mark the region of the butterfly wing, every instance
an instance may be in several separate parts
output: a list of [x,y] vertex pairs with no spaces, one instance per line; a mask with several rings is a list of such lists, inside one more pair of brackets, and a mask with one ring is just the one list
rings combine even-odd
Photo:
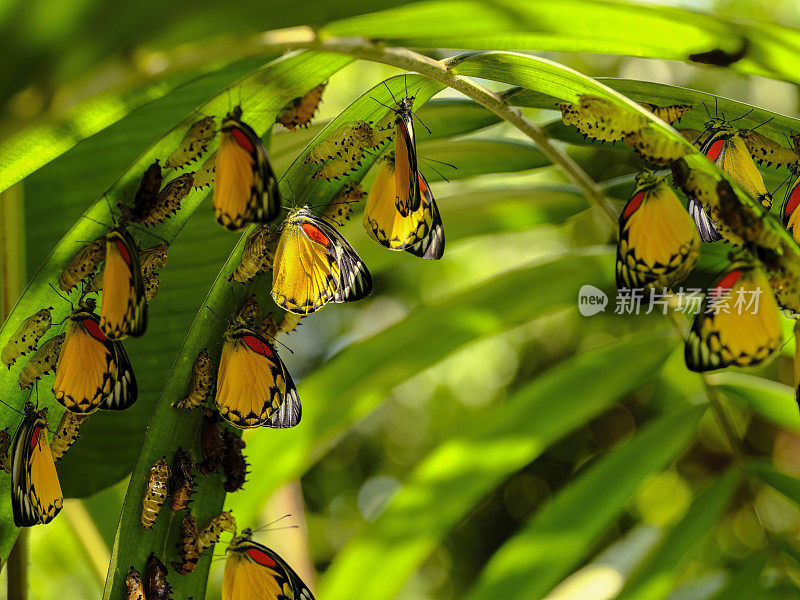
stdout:
[[110,393],[102,401],[100,408],[110,410],[123,410],[129,407],[135,403],[138,397],[138,387],[133,370],[126,352],[121,342],[112,342],[117,375]]
[[698,260],[700,240],[697,228],[670,187],[664,183],[659,183],[656,187],[635,193],[623,210],[619,220],[619,239],[617,249],[616,276],[618,288],[669,287],[686,277]]
[[230,548],[224,572],[222,596],[223,600],[314,600],[314,596],[294,570],[276,553],[264,545],[248,540],[237,545],[235,549]]
[[298,392],[290,374],[284,365],[284,374],[286,383],[286,387],[283,401],[279,407],[264,425],[271,428],[290,428],[296,426],[300,422],[302,414],[302,410]]
[[30,526],[49,523],[61,510],[63,502],[63,496],[55,466],[46,435],[46,422],[36,413],[28,413],[16,434],[12,448],[12,506],[15,526]]
[[122,339],[130,335],[138,338],[145,332],[147,321],[147,306],[138,252],[134,241],[127,231],[118,228],[110,231],[106,238],[106,254],[103,275],[103,291],[100,315],[100,327],[110,340]]
[[701,240],[706,243],[711,243],[723,239],[716,226],[711,220],[699,201],[693,197],[689,197],[687,207],[689,214],[694,221],[700,235]]
[[217,386],[215,400],[219,413],[226,421],[239,428],[252,428],[265,425],[280,408],[284,401],[288,386],[286,368],[270,343],[253,330],[241,328],[227,335],[223,345],[217,377]]
[[310,223],[322,233],[323,237],[331,241],[331,245],[335,254],[339,273],[338,283],[333,300],[338,303],[348,302],[363,299],[371,294],[373,285],[371,275],[361,259],[352,247],[336,229],[322,219],[310,216]]
[[[117,378],[119,366],[116,345],[101,331],[96,315],[83,311],[72,318],[59,355],[53,391],[57,400],[68,410],[80,414],[88,414],[95,411],[103,402],[104,398],[113,392]],[[125,358],[128,370],[131,367]]]
[[[781,346],[782,332],[779,309],[766,276],[760,269],[734,266],[721,277],[703,303],[700,312],[696,315],[685,345],[685,361],[689,369],[700,372],[731,366],[747,367],[756,365],[767,359]],[[735,303],[737,298],[757,294],[758,305],[750,309],[737,309]],[[713,310],[716,303],[718,310]]]
[[419,184],[423,200],[422,205],[425,210],[429,210],[430,214],[430,223],[427,235],[416,244],[406,249],[407,252],[424,259],[433,260],[438,260],[442,258],[444,250],[445,242],[442,220],[431,190],[427,182],[421,172],[418,172]]
[[213,202],[217,219],[220,224],[231,230],[238,230],[252,222],[267,222],[275,218],[280,208],[280,200],[276,179],[262,141],[252,128],[239,119],[236,112],[228,115],[222,126],[222,134],[216,160],[215,186]]
[[800,221],[800,213],[797,209],[800,204],[800,177],[798,177],[787,193],[785,200],[781,209],[782,221],[783,225],[792,235],[796,242],[800,243],[800,227],[797,226]]

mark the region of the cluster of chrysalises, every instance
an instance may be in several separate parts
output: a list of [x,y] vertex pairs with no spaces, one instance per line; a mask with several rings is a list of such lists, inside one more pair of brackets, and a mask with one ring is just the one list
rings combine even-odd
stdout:
[[[767,272],[747,234],[749,224],[755,231],[759,224],[742,222],[733,188],[723,179],[716,179],[700,169],[690,169],[682,158],[691,153],[688,146],[652,129],[640,112],[625,110],[609,99],[581,95],[577,104],[561,103],[564,124],[576,126],[584,135],[604,141],[622,140],[636,150],[654,167],[672,167],[672,176],[645,171],[637,176],[632,196],[622,210],[619,220],[616,272],[617,286],[626,293],[637,289],[670,290],[685,279],[699,260],[701,242],[712,243],[723,239],[739,247],[730,254],[730,265],[713,281],[696,314],[685,344],[685,360],[688,368],[701,372],[731,366],[756,366],[775,354],[782,345],[780,306],[794,313],[800,312],[797,283]],[[704,131],[682,130],[682,134],[768,213],[773,200],[754,161],[786,168],[797,174],[800,169],[800,135],[791,135],[791,149],[752,129],[737,128],[732,120],[708,116]],[[800,242],[800,228],[796,228],[800,198],[800,176],[789,189],[781,210],[781,221],[797,242]],[[676,122],[691,109],[691,105],[643,106],[668,123]],[[686,194],[686,207],[676,193],[673,183]],[[682,298],[677,294],[672,301],[679,309]]]

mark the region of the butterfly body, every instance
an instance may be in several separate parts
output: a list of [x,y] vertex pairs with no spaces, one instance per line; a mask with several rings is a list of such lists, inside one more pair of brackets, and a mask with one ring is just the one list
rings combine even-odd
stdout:
[[23,420],[15,435],[11,451],[11,488],[14,523],[18,527],[49,523],[60,511],[63,505],[63,496],[50,447],[47,438],[47,424],[44,410],[38,411],[29,403],[25,404]]
[[213,202],[217,221],[229,230],[238,230],[251,223],[258,222],[269,222],[278,214],[280,203],[277,181],[262,141],[249,125],[241,121],[242,111],[240,107],[236,107],[223,121],[221,127],[221,138],[215,165],[215,185]]

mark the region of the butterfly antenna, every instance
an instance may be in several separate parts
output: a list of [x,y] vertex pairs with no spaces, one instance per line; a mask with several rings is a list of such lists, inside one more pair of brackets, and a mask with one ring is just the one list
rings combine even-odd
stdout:
[[109,227],[106,223],[99,221],[85,214],[81,215],[81,219],[82,218],[93,222],[104,227]]
[[409,98],[408,92],[407,79],[407,74],[408,73],[404,74],[404,78],[405,96],[407,98]]
[[395,103],[396,106],[399,105],[391,90],[388,85],[386,80],[385,79],[382,83],[386,88]]
[[731,123],[744,118],[748,116],[750,114],[755,110],[755,106],[748,111],[743,114],[739,117],[730,120],[729,122]]
[[707,114],[708,119],[709,118],[711,117],[710,112],[708,107],[705,103],[705,101],[701,101],[701,103],[704,107]]
[[417,119],[421,125],[425,128],[429,135],[433,135],[430,129],[418,115],[412,112],[412,117]]
[[754,131],[760,127],[768,123],[774,119],[775,118],[774,116],[767,119],[767,120],[752,128],[751,127],[751,131]]
[[[25,413],[16,407],[8,403],[1,399],[0,398],[0,403],[1,403],[13,411],[18,413],[24,415]],[[30,395],[29,398],[30,400]]]
[[58,296],[65,300],[72,308],[73,304],[72,301],[66,296],[61,293],[52,283],[48,283],[48,284]]
[[279,522],[284,519],[288,518],[292,516],[291,513],[287,513],[276,519],[254,530],[255,531],[260,531],[269,527]]
[[230,322],[222,317],[209,306],[205,304],[205,308],[209,310],[209,312],[222,322],[226,323]]
[[377,99],[371,96],[369,97],[382,106],[394,112],[396,112],[396,108],[389,106]]
[[781,188],[788,183],[788,182],[791,178],[795,176],[795,172],[790,172],[790,173],[775,190],[772,195],[776,195]]

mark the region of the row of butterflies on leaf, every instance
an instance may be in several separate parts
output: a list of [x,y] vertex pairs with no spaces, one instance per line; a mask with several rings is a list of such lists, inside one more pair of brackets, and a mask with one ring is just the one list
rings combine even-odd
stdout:
[[[20,387],[29,387],[46,373],[56,371],[55,395],[67,410],[53,439],[53,450],[75,441],[80,423],[96,409],[125,409],[137,400],[137,383],[121,341],[124,337],[142,335],[146,327],[148,301],[158,292],[158,268],[166,265],[166,244],[140,251],[127,229],[128,223],[155,224],[175,213],[195,180],[190,172],[161,187],[161,169],[157,161],[145,171],[132,208],[121,206],[122,216],[108,234],[82,247],[68,264],[58,283],[65,292],[90,279],[68,318],[69,330],[44,342],[20,374]],[[261,225],[248,237],[241,263],[230,280],[244,281],[276,264],[272,297],[287,313],[280,327],[268,327],[243,309],[226,330],[217,377],[216,403],[221,415],[235,427],[292,427],[300,421],[300,404],[293,382],[269,338],[330,301],[341,302],[363,298],[371,292],[371,277],[356,253],[333,226],[363,194],[357,184],[347,182],[325,216],[317,217],[307,207],[292,211],[280,230],[277,248],[273,245],[275,230]],[[392,250],[405,250],[425,258],[440,259],[444,245],[442,225],[429,186],[417,168],[411,97],[406,97],[392,111],[393,127],[397,146],[382,158],[382,166],[368,198],[365,223],[372,237]],[[241,108],[236,108],[222,122],[220,146],[214,158],[214,206],[218,221],[230,230],[275,219],[280,205],[275,177],[260,139],[241,119]],[[46,412],[28,403],[12,447],[12,496],[15,522],[19,527],[49,522],[61,510],[62,496],[53,459],[64,454],[49,451]],[[9,367],[18,358],[33,350],[51,324],[49,309],[43,309],[23,322],[2,352]],[[164,163],[167,168],[187,164],[206,150],[214,120],[208,117],[192,125],[177,151]],[[362,123],[345,124],[332,134],[335,143],[348,142],[351,156],[366,149],[361,140]],[[100,317],[95,314],[96,301],[85,294],[103,292]],[[191,386],[197,386],[199,367],[211,361],[198,357]],[[320,145],[323,155],[329,151],[330,139]],[[258,373],[256,386],[246,373]],[[103,261],[102,276],[94,272]],[[340,159],[329,154],[331,164]]]
[[[723,239],[718,227],[698,198],[689,196],[685,207],[674,190],[668,177],[645,171],[637,176],[633,193],[619,217],[616,275],[618,289],[670,289],[687,277],[699,259],[701,241],[710,243]],[[690,369],[701,372],[732,366],[746,367],[760,364],[779,350],[782,344],[781,293],[789,294],[795,287],[782,282],[776,286],[751,252],[731,252],[731,264],[714,282],[696,314],[685,344],[685,362]],[[791,138],[792,148],[788,148],[752,129],[737,129],[731,120],[709,116],[704,131],[677,130],[699,147],[701,153],[725,172],[750,196],[768,210],[772,205],[772,196],[767,190],[755,161],[786,167],[800,176],[800,134]],[[606,100],[585,95],[577,105],[561,104],[565,124],[575,125],[586,135],[605,141],[624,140],[656,166],[667,166],[688,152],[681,145],[663,139],[658,143],[647,144],[640,114],[630,118]],[[787,193],[781,211],[781,221],[796,241],[800,242],[800,230],[796,229],[800,199],[800,180],[799,176]],[[691,105],[656,106],[642,105],[670,124],[677,122],[690,109]],[[737,298],[758,296],[757,306],[751,310],[730,310]]]

